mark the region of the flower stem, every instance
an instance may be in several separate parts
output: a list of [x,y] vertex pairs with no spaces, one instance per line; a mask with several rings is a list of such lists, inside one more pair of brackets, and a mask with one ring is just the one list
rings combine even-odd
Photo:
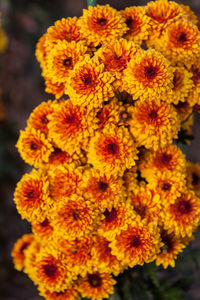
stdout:
[[96,6],[97,2],[97,0],[87,0],[88,7],[91,6]]

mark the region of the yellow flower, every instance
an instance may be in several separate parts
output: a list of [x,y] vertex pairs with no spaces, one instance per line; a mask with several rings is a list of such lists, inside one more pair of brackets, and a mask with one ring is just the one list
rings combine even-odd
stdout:
[[54,111],[49,117],[49,121],[48,125],[49,131],[49,135],[52,139],[55,145],[63,151],[68,152],[71,156],[75,152],[80,153],[80,148],[86,149],[89,139],[90,135],[92,135],[97,125],[95,125],[95,118],[94,111],[88,109],[82,106],[73,104],[71,100],[66,100],[65,102],[57,106]]
[[55,98],[58,99],[63,96],[65,90],[65,86],[64,83],[53,83],[51,79],[47,77],[44,77],[45,81],[45,87],[46,85],[45,91],[48,93],[55,95]]
[[128,122],[130,126],[130,130],[132,134],[135,138],[139,146],[143,146],[149,149],[157,150],[161,147],[163,147],[171,143],[174,138],[177,138],[177,135],[180,128],[180,121],[177,114],[175,110],[171,105],[161,101],[155,98],[151,100],[150,99],[143,101],[137,101],[133,107],[131,119]]
[[187,176],[186,175],[187,183],[188,187],[194,190],[194,192],[198,195],[196,196],[200,196],[200,165],[197,163],[187,162],[186,168]]
[[126,128],[120,127],[118,128],[114,126],[109,126],[104,128],[102,132],[97,131],[94,137],[90,141],[88,151],[88,162],[92,164],[96,168],[100,171],[100,174],[105,175],[109,177],[112,175],[123,175],[126,168],[130,168],[135,165],[136,156],[137,152],[136,146],[130,134]]
[[133,7],[128,7],[121,11],[120,12],[125,19],[125,22],[128,27],[129,30],[127,32],[124,36],[127,40],[131,40],[137,44],[141,45],[143,41],[147,40],[148,38],[149,33],[150,29],[150,19],[146,14],[145,7],[139,6],[131,6]]
[[52,237],[54,229],[52,226],[51,222],[46,218],[45,219],[43,222],[33,222],[32,226],[32,230],[36,238],[37,239],[43,242],[48,242]]
[[36,48],[35,55],[37,60],[40,64],[41,68],[45,67],[46,63],[46,49],[45,45],[46,39],[47,34],[43,34],[43,35],[39,40],[37,43]]
[[44,297],[45,297],[46,300],[77,300],[81,300],[80,296],[76,288],[77,287],[71,286],[65,290],[61,292],[51,292],[47,289],[42,289],[42,291],[40,291],[40,295]]
[[168,61],[160,52],[150,49],[141,53],[137,53],[134,58],[131,59],[124,74],[124,89],[133,96],[134,101],[139,98],[144,99],[153,98],[155,97],[159,99],[166,99],[170,96],[172,92],[173,82],[173,70]]
[[29,164],[32,165],[37,168],[41,166],[42,164],[47,163],[50,155],[53,150],[52,144],[50,143],[49,139],[47,139],[43,133],[36,129],[31,127],[27,127],[25,131],[20,131],[20,136],[16,145],[21,156],[24,161]]
[[125,20],[119,12],[112,8],[108,4],[104,6],[97,5],[96,7],[89,7],[88,10],[83,9],[83,16],[79,18],[78,24],[80,27],[80,32],[85,39],[86,39],[88,44],[93,44],[91,45],[97,46],[102,43],[106,43],[111,41],[113,39],[117,39],[121,37],[125,34],[128,29],[126,25]]
[[66,86],[66,92],[70,97],[73,104],[78,104],[83,106],[100,107],[102,106],[102,102],[107,101],[109,98],[114,96],[113,86],[112,85],[114,78],[110,73],[105,70],[104,64],[100,63],[96,58],[90,59],[88,55],[84,61],[77,64],[71,74],[69,78],[68,84]]
[[200,104],[200,71],[200,63],[197,62],[197,63],[192,66],[190,70],[192,74],[193,88],[190,92],[190,94],[188,98],[188,102],[191,107],[195,105],[196,104]]

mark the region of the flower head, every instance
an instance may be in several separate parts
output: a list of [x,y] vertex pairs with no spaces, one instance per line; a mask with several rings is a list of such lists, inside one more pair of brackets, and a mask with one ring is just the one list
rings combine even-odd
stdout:
[[25,234],[19,239],[17,241],[14,246],[11,254],[13,258],[13,262],[16,269],[20,271],[24,268],[25,256],[25,251],[31,244],[34,240],[34,238],[33,234]]
[[40,294],[41,296],[45,297],[46,300],[79,300],[81,299],[79,294],[77,290],[74,286],[71,287],[66,289],[66,290],[59,292],[50,292],[50,291],[46,289],[41,291]]
[[195,163],[187,162],[186,169],[187,175],[186,180],[187,178],[187,183],[190,189],[191,187],[197,195],[200,196],[200,165],[197,163]]

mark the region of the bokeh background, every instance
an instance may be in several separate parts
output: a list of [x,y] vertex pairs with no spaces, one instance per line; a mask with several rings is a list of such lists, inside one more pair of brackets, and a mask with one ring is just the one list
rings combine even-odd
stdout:
[[[24,274],[14,270],[10,254],[14,243],[22,234],[30,232],[31,228],[26,221],[22,221],[16,210],[13,200],[13,193],[17,182],[21,176],[30,169],[21,159],[15,147],[15,144],[19,134],[20,129],[24,129],[27,120],[32,110],[40,103],[45,100],[52,99],[53,95],[49,95],[44,92],[44,83],[41,75],[41,71],[34,54],[36,43],[41,35],[57,20],[63,17],[74,16],[80,16],[82,13],[82,9],[87,7],[87,0],[0,0],[0,10],[2,14],[3,23],[3,27],[7,34],[8,40],[8,45],[5,53],[0,55],[0,85],[3,90],[2,98],[5,108],[6,121],[0,124],[0,300],[37,300],[41,299],[31,281]],[[200,291],[199,287],[200,275],[200,238],[197,232],[195,241],[188,247],[193,249],[195,254],[191,258],[191,254],[187,248],[179,260],[177,270],[159,271],[160,278],[169,278],[173,280],[182,279],[181,283],[186,291],[184,299],[188,300],[191,299],[200,300]],[[200,115],[196,114],[193,131],[195,138],[187,149],[187,158],[194,162],[200,162]],[[131,5],[144,5],[149,1],[135,0],[99,0],[97,4],[104,4],[108,3],[113,7],[119,10]],[[200,18],[200,0],[183,0],[179,2],[190,6]],[[183,275],[192,281],[191,286],[185,281]],[[180,298],[169,297],[164,300],[175,300]],[[148,299],[144,297],[143,300]]]

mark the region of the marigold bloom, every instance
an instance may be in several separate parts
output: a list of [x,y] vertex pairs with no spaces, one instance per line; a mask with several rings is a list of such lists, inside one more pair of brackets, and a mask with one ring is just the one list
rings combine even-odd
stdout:
[[41,243],[37,240],[35,239],[29,246],[25,251],[24,271],[34,282],[37,282],[37,277],[36,270],[35,265],[36,267],[36,259],[39,254],[39,253],[41,249]]
[[94,111],[89,110],[79,105],[75,105],[69,100],[68,100],[58,106],[55,110],[49,117],[49,121],[48,125],[49,131],[49,135],[57,147],[64,151],[68,152],[71,156],[75,152],[80,153],[80,147],[85,148],[87,147],[89,136],[92,135],[95,129],[95,118]]
[[184,102],[177,102],[179,103],[173,106],[175,107],[178,114],[179,118],[181,121],[181,125],[183,125],[183,121],[184,123],[186,119],[187,119],[189,115],[192,115],[193,107],[189,105],[188,99]]
[[74,18],[63,18],[60,20],[56,21],[54,25],[48,28],[46,36],[46,40],[45,45],[49,51],[59,40],[61,41],[66,40],[64,41],[70,42],[74,41],[77,42],[83,39],[81,36],[80,32],[80,28],[77,23],[78,23],[78,18],[76,17],[72,17]]
[[36,264],[37,284],[39,284],[39,287],[44,288],[48,287],[49,292],[60,292],[64,291],[71,282],[73,278],[72,275],[67,268],[67,267],[62,256],[56,253],[52,254],[47,251],[46,252],[44,248],[38,255],[36,260]]
[[59,207],[57,205],[51,215],[52,219],[52,223],[54,227],[56,235],[65,238],[69,240],[73,240],[76,238],[80,238],[84,236],[93,230],[93,226],[98,222],[97,213],[96,209],[93,206],[89,200],[79,195],[73,194],[67,200],[62,202],[64,203],[59,203]]
[[45,240],[47,241],[52,237],[53,231],[54,230],[49,220],[47,218],[42,222],[36,222],[32,224],[32,230],[36,238],[36,239],[41,240],[44,242]]
[[35,167],[39,167],[44,163],[48,162],[48,159],[50,155],[53,150],[53,148],[49,140],[45,137],[44,133],[43,133],[36,129],[31,127],[27,127],[25,131],[20,131],[20,135],[18,141],[16,145],[21,156],[25,162]]
[[127,129],[120,127],[118,128],[114,126],[104,128],[102,132],[96,132],[95,136],[91,140],[89,145],[88,154],[88,162],[92,164],[96,168],[97,168],[103,176],[104,172],[108,177],[112,175],[118,175],[116,174],[122,175],[126,168],[130,168],[135,165],[136,156],[137,152],[136,146]]
[[76,288],[72,287],[71,287],[61,292],[50,292],[50,291],[46,289],[41,291],[40,294],[41,296],[45,297],[46,300],[77,300],[81,300],[80,296]]
[[132,42],[130,42],[125,39],[121,39],[119,40],[114,40],[100,48],[95,55],[105,66],[107,71],[111,73],[114,76],[115,80],[113,84],[114,84],[115,89],[119,88],[119,90],[122,90],[123,82],[123,74],[124,74],[127,67],[127,65],[131,58],[135,56],[136,53],[140,50],[138,46],[137,46]]
[[178,104],[179,101],[184,102],[187,98],[189,94],[192,90],[194,88],[192,78],[192,73],[187,71],[187,70],[185,67],[181,66],[180,67],[176,67],[174,72],[173,83],[172,94],[167,100],[167,102],[175,104]]
[[125,20],[119,12],[112,8],[108,4],[104,6],[97,5],[96,7],[89,7],[88,10],[83,9],[83,16],[79,18],[78,24],[80,27],[80,32],[85,39],[87,39],[87,43],[92,45],[97,46],[102,43],[106,43],[111,41],[113,39],[117,39],[121,37],[125,34],[128,29],[126,25]]
[[79,155],[76,153],[75,153],[72,155],[71,155],[67,152],[60,149],[56,147],[54,147],[54,149],[50,156],[49,155],[49,160],[47,166],[48,167],[50,168],[53,167],[60,165],[67,166],[68,164],[72,164],[77,167],[81,165],[82,165],[86,164],[87,160],[87,159],[85,154],[83,150]]
[[109,241],[102,237],[97,235],[96,237],[96,241],[93,248],[91,253],[93,257],[94,265],[95,266],[97,267],[100,272],[111,273],[112,273],[116,276],[119,274],[122,269],[122,266],[120,261],[115,256],[111,254],[111,249],[109,246]]
[[139,6],[131,6],[133,7],[128,7],[121,11],[120,12],[125,19],[125,22],[128,27],[128,31],[127,32],[124,36],[127,40],[131,40],[137,44],[141,45],[143,41],[147,40],[149,34],[150,28],[150,19],[146,14],[145,7]]
[[180,148],[175,145],[171,144],[159,149],[156,151],[149,151],[145,152],[142,162],[140,162],[139,167],[143,177],[144,177],[150,182],[153,174],[156,174],[158,171],[163,172],[169,171],[174,172],[179,171],[177,172],[185,173],[186,168],[185,170],[186,162],[185,155],[181,152]]
[[130,192],[128,200],[132,205],[134,210],[141,218],[146,225],[147,225],[152,222],[157,222],[158,224],[161,207],[160,198],[156,190],[154,191],[153,189],[149,189],[147,185],[143,185],[138,186],[131,192]]
[[45,175],[40,171],[33,170],[30,174],[25,174],[22,178],[18,183],[14,195],[14,201],[16,204],[17,209],[23,219],[25,218],[30,222],[37,222],[35,221],[43,222],[45,218],[50,204],[51,204],[51,200],[49,197],[49,183]]
[[43,102],[34,109],[29,118],[27,122],[29,128],[34,128],[47,136],[48,134],[48,125],[47,127],[48,121],[49,123],[48,117],[53,111],[53,103],[50,99],[48,102]]
[[175,267],[175,260],[180,252],[182,252],[183,248],[185,248],[185,244],[178,238],[172,233],[170,234],[163,230],[162,232],[161,230],[161,238],[164,245],[161,248],[161,252],[157,255],[156,260],[156,265],[158,266],[162,264],[165,270],[170,264],[173,267]]
[[77,274],[80,274],[81,276],[85,276],[87,272],[91,271],[92,269],[92,257],[91,252],[94,245],[94,240],[93,236],[85,236],[87,237],[78,238],[74,238],[76,239],[70,241],[62,238],[57,240],[57,244],[61,252],[64,253],[66,262],[70,270]]
[[132,210],[131,206],[122,202],[117,205],[113,206],[110,210],[106,208],[102,213],[102,220],[100,224],[99,223],[98,233],[99,235],[104,237],[108,240],[114,240],[117,233],[118,235],[121,231],[126,229],[128,225],[128,219],[136,217],[136,216]]
[[194,65],[193,65],[190,70],[192,74],[193,88],[190,93],[189,97],[188,98],[188,102],[191,107],[195,105],[196,104],[200,105],[200,99],[199,101],[200,95],[200,64],[198,63]]
[[181,194],[181,196],[177,198],[174,204],[169,204],[163,211],[163,216],[162,216],[164,224],[163,225],[165,230],[168,230],[169,233],[174,232],[174,234],[178,237],[191,237],[193,233],[196,229],[199,224],[200,218],[200,199],[196,197],[192,191],[186,191]]
[[108,177],[105,175],[100,175],[100,171],[97,170],[93,168],[88,168],[84,173],[82,177],[81,189],[84,195],[85,196],[89,199],[94,202],[97,207],[101,210],[106,208],[110,208],[121,201],[125,198],[126,194],[125,190],[123,186],[123,182],[122,178],[117,177],[113,176]]
[[43,35],[39,40],[37,43],[36,48],[35,56],[36,56],[38,62],[40,63],[41,67],[45,66],[46,62],[46,49],[45,45],[46,39],[47,34],[43,34]]
[[87,56],[84,61],[77,64],[69,77],[69,81],[66,87],[66,92],[70,97],[73,104],[77,104],[85,106],[101,107],[103,101],[108,101],[109,97],[113,97],[114,93],[112,84],[114,80],[114,78],[110,73],[105,70],[104,64],[99,62],[99,60],[95,58],[91,59]]
[[200,165],[197,163],[195,163],[187,162],[186,169],[187,175],[186,177],[189,188],[192,188],[197,195],[200,196]]
[[157,51],[150,49],[137,54],[131,59],[124,74],[124,89],[133,96],[134,101],[139,98],[143,99],[152,98],[166,99],[170,96],[172,92],[173,82],[173,70],[168,61],[162,54]]
[[164,207],[167,203],[174,203],[177,197],[179,197],[181,194],[186,185],[185,174],[178,172],[164,171],[166,172],[157,172],[152,175],[151,180],[148,185],[150,189],[151,188],[154,189],[160,196],[161,202]]
[[190,8],[189,6],[181,4],[178,5],[182,8],[182,9],[184,12],[186,16],[187,20],[196,25],[198,24],[198,19],[196,15],[194,13]]
[[200,33],[196,25],[191,24],[193,23],[181,20],[183,21],[178,21],[171,24],[167,27],[166,31],[159,40],[157,44],[156,48],[164,54],[173,64],[182,63],[189,67],[193,64],[195,64],[200,57],[200,51],[199,47],[200,43]]
[[116,282],[112,277],[110,273],[103,273],[96,272],[92,273],[89,273],[84,277],[79,280],[78,285],[78,289],[82,296],[82,297],[86,297],[91,299],[92,300],[101,300],[105,298],[109,298],[109,295],[114,293],[114,289],[113,286]]
[[126,230],[122,230],[110,244],[112,251],[111,253],[114,255],[125,264],[126,264],[130,267],[134,267],[136,265],[142,265],[145,263],[153,261],[155,259],[161,245],[160,236],[158,232],[154,229],[152,229],[150,225],[148,226],[142,224],[138,222],[133,222]]
[[144,146],[148,149],[152,148],[152,149],[156,150],[159,148],[171,143],[173,139],[177,137],[178,132],[180,128],[180,122],[178,118],[177,114],[175,110],[171,105],[156,99],[154,100],[146,100],[142,102],[137,100],[134,107],[132,117],[128,123],[130,124],[130,130],[137,142],[139,146]]
[[70,74],[76,64],[84,59],[87,48],[83,43],[79,42],[80,43],[75,43],[74,41],[70,43],[66,41],[61,41],[59,40],[55,46],[49,52],[46,58],[46,64],[44,68],[43,69],[43,76],[45,76],[49,78],[51,78],[52,83],[56,84],[57,83],[67,83]]
[[25,254],[24,252],[31,244],[34,240],[34,238],[33,234],[25,234],[19,239],[17,241],[14,246],[11,254],[13,258],[13,262],[16,270],[21,271],[24,267],[25,258]]

